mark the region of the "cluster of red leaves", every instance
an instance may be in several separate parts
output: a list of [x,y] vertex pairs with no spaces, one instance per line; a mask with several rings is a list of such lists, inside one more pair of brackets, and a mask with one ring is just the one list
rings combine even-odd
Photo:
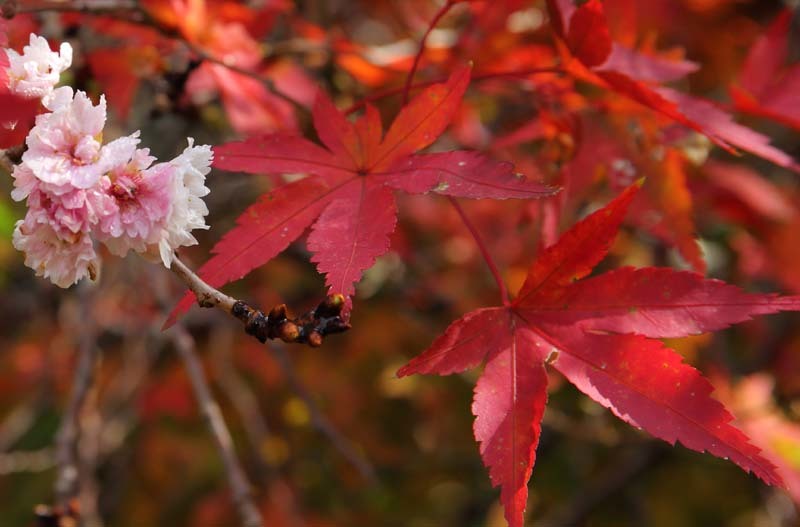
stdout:
[[[731,423],[732,416],[711,395],[712,385],[658,340],[718,330],[756,315],[800,309],[798,298],[747,294],[736,288],[692,273],[660,268],[623,268],[579,283],[605,255],[640,183],[628,188],[610,205],[574,226],[536,259],[516,299],[502,307],[474,311],[452,325],[428,350],[400,371],[400,376],[415,373],[449,374],[487,363],[474,395],[475,435],[494,484],[502,487],[501,496],[510,525],[521,526],[546,397],[545,364],[550,364],[581,390],[627,422],[669,442],[728,458],[771,484],[781,484],[781,475]],[[313,175],[271,190],[239,217],[238,224],[213,249],[215,256],[200,269],[201,276],[216,287],[235,280],[269,261],[313,224],[307,245],[331,292],[352,295],[362,272],[387,250],[396,219],[395,190],[473,198],[541,198],[553,193],[545,185],[520,179],[509,164],[495,162],[480,154],[461,151],[421,155],[413,153],[432,144],[454,118],[469,81],[469,69],[457,68],[446,84],[432,85],[401,110],[384,138],[378,112],[367,103],[364,115],[352,124],[319,92],[313,110],[314,126],[325,148],[293,135],[271,134],[217,147],[215,166],[228,170],[276,174],[300,172]],[[732,117],[710,102],[657,85],[683,77],[697,68],[695,64],[646,55],[613,41],[601,1],[591,0],[577,7],[565,0],[548,2],[564,68],[573,78],[609,90],[659,113],[670,121],[701,132],[725,149],[742,148],[784,167],[797,169],[793,159],[769,144],[769,138],[735,123]],[[638,202],[639,217],[654,209],[667,212],[662,222],[644,226],[677,247],[693,266],[703,272],[706,264],[695,241],[691,197],[686,186],[686,158],[670,146],[659,164],[642,155],[639,162],[655,175],[647,196]],[[609,142],[611,149],[633,159],[638,154],[608,139],[584,140],[595,163],[598,143]],[[507,144],[542,136],[542,123],[534,132],[517,133]],[[187,293],[168,323],[190,306],[193,298]]]
[[[702,277],[707,265],[696,239],[696,206],[707,206],[714,214],[747,225],[736,237],[743,275],[775,277],[800,292],[800,278],[788,268],[795,262],[798,197],[783,196],[778,188],[746,168],[714,161],[695,163],[689,150],[695,132],[731,153],[741,149],[797,173],[798,164],[764,135],[740,124],[720,104],[664,86],[700,69],[696,63],[635,46],[624,23],[613,15],[636,2],[546,0],[549,24],[545,39],[528,41],[506,28],[509,14],[521,9],[522,3],[469,2],[463,9],[475,20],[449,48],[426,49],[379,66],[368,61],[368,48],[298,18],[291,26],[311,42],[332,45],[334,62],[365,86],[397,93],[415,67],[434,69],[440,75],[399,111],[385,133],[378,110],[365,100],[352,107],[364,112],[351,121],[295,62],[267,56],[259,42],[270,33],[278,16],[291,16],[290,2],[264,2],[255,10],[234,2],[147,0],[141,5],[160,31],[102,17],[88,18],[92,30],[119,43],[86,51],[89,68],[122,118],[128,114],[139,82],[171,68],[164,56],[177,54],[177,36],[188,45],[188,54],[196,63],[185,81],[185,96],[200,103],[217,95],[234,130],[249,137],[215,147],[215,168],[268,175],[306,174],[274,187],[244,211],[198,272],[210,285],[221,287],[268,263],[310,228],[307,247],[330,292],[352,296],[363,272],[388,250],[397,219],[396,192],[494,199],[547,199],[526,210],[540,228],[540,249],[515,298],[499,306],[472,311],[451,325],[429,348],[399,371],[400,376],[422,373],[452,374],[485,364],[474,394],[475,436],[492,482],[500,487],[506,518],[512,527],[521,527],[547,395],[548,365],[624,421],[666,441],[728,459],[770,484],[786,483],[796,495],[797,477],[769,447],[763,453],[733,424],[730,412],[711,395],[712,385],[659,340],[713,332],[762,314],[800,310],[800,298],[748,293],[723,282]],[[800,129],[797,100],[800,67],[787,63],[791,12],[783,12],[753,46],[730,93],[733,109]],[[656,267],[625,267],[588,277],[608,252],[628,210],[631,223],[672,247],[699,273]],[[518,90],[534,100],[535,116],[502,135],[494,135],[481,121],[481,107],[466,96],[472,78],[474,91],[518,102]],[[0,129],[0,147],[19,144],[38,108],[0,92],[0,121],[19,124]],[[621,195],[559,236],[560,226],[573,222],[601,179]],[[155,390],[141,401],[144,415],[166,406],[175,414],[188,413],[188,395]],[[466,150],[424,153],[452,125],[452,134],[463,144],[490,150],[493,156]],[[305,138],[287,97],[311,109],[318,143]],[[759,447],[770,443],[751,418],[741,425]],[[191,306],[194,296],[187,294],[169,316],[169,325]],[[494,208],[492,220],[505,214],[508,240],[518,219]],[[796,430],[781,423],[771,427],[796,436]],[[437,21],[456,1],[427,17]],[[742,405],[727,391],[723,398],[735,408]],[[254,76],[272,81],[282,98]],[[75,15],[64,19],[76,24],[88,19]],[[523,146],[541,145],[533,154]]]
[[[295,135],[268,135],[215,148],[215,167],[254,173],[312,173],[310,177],[281,186],[264,196],[240,216],[237,227],[228,232],[212,251],[216,255],[197,271],[211,286],[220,286],[242,277],[280,253],[316,219],[308,239],[308,246],[331,291],[351,295],[364,270],[389,249],[389,237],[396,223],[395,189],[410,193],[434,192],[450,196],[474,198],[530,198],[551,195],[554,191],[515,173],[511,164],[494,161],[477,152],[459,151],[429,154],[414,154],[435,141],[448,125],[469,83],[469,68],[459,68],[446,83],[429,87],[402,109],[384,137],[379,115],[374,107],[367,105],[365,114],[354,123],[350,123],[322,92],[318,94],[313,113],[315,129],[326,149]],[[167,323],[191,306],[195,296],[188,292]]]

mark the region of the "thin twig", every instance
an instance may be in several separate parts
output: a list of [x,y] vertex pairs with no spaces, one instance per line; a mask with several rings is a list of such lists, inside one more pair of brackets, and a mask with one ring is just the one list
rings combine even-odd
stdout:
[[71,500],[77,496],[79,472],[77,446],[80,433],[80,415],[94,379],[94,369],[99,353],[95,340],[95,332],[88,314],[90,298],[85,285],[80,290],[83,322],[80,326],[82,332],[79,339],[78,359],[73,378],[72,390],[68,404],[56,436],[55,445],[55,456],[57,468],[57,474],[55,486],[56,502],[63,510],[68,509]]
[[225,294],[209,285],[204,281],[187,266],[175,255],[170,268],[186,285],[195,295],[200,306],[205,307],[215,307],[229,314],[238,300]]
[[292,364],[291,359],[284,346],[279,343],[275,343],[271,347],[272,352],[293,392],[301,399],[308,409],[311,421],[314,427],[329,439],[334,446],[350,464],[356,468],[363,478],[376,485],[378,480],[374,469],[367,459],[356,450],[353,445],[327,418],[316,403],[313,397],[309,391],[298,377]]
[[198,46],[187,40],[181,38],[180,41],[192,52],[202,60],[222,66],[235,73],[252,78],[260,82],[274,95],[290,104],[297,110],[308,115],[309,110],[299,102],[278,90],[273,81],[269,78],[256,72],[243,68],[214,56],[208,53]]
[[281,493],[281,505],[286,515],[286,527],[305,527],[305,522],[298,510],[297,501],[292,491],[275,466],[265,456],[265,449],[270,433],[268,424],[261,409],[256,395],[247,382],[238,371],[233,361],[231,352],[234,348],[234,334],[227,328],[220,328],[212,334],[210,344],[219,386],[230,401],[237,414],[240,425],[244,428],[252,454],[255,471],[255,482],[260,486],[267,488],[270,498],[274,503],[276,491]]
[[99,512],[99,502],[100,488],[97,478],[97,469],[99,465],[101,452],[101,431],[103,427],[102,416],[98,409],[98,392],[95,384],[87,398],[84,410],[81,414],[80,421],[82,434],[77,446],[79,465],[79,490],[78,497],[81,525],[85,527],[103,527],[103,522]]
[[200,408],[222,459],[235,504],[244,527],[260,527],[264,524],[261,515],[253,500],[250,484],[236,456],[231,435],[226,425],[220,409],[214,398],[206,381],[204,372],[196,353],[194,340],[188,332],[181,326],[176,326],[171,333],[173,342],[184,363]]
[[61,0],[26,0],[19,3],[13,0],[8,0],[2,3],[4,6],[17,4],[13,11],[13,14],[42,12],[43,11],[75,11],[92,14],[128,10],[140,10],[137,0],[70,0],[69,4]]
[[263,447],[269,436],[269,426],[259,406],[258,399],[246,382],[238,373],[232,361],[231,352],[233,341],[233,334],[226,328],[221,328],[212,335],[211,347],[213,356],[214,364],[219,375],[219,386],[225,393],[238,414],[259,469],[265,473],[270,471],[270,467],[262,455]]
[[497,285],[500,292],[501,299],[504,305],[510,305],[510,300],[507,288],[493,259],[487,249],[480,235],[469,219],[456,199],[448,195],[448,199],[459,215],[462,221],[471,234],[477,245]]
[[[553,67],[549,68],[532,68],[520,70],[501,72],[492,72],[473,75],[470,80],[473,82],[505,78],[523,78],[531,75],[546,74],[561,74],[566,73],[562,69]],[[369,103],[388,97],[402,93],[404,88],[402,87],[396,87],[376,92],[362,98],[343,112],[347,115],[352,114]],[[409,91],[413,91],[424,88],[447,81],[449,77],[440,77],[435,79],[411,84]]]
[[[497,284],[504,305],[508,305],[510,301],[507,289],[498,269],[475,227],[471,223],[458,202],[455,198],[448,196],[450,202],[458,213],[461,219],[473,237]],[[425,48],[427,38],[439,22],[453,6],[459,0],[448,0],[439,10],[431,21],[419,44],[419,48],[405,82],[402,91],[402,106],[407,103],[413,79]]]

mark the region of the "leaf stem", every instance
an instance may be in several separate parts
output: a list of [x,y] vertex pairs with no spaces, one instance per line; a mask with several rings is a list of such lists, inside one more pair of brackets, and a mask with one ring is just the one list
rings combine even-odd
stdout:
[[405,106],[408,101],[409,93],[414,76],[424,52],[427,39],[439,22],[459,0],[447,0],[447,2],[440,8],[431,21],[421,40],[411,68],[407,76],[402,92],[402,101],[401,106]]
[[[456,199],[448,195],[448,199],[459,215],[462,221],[473,237],[496,282],[499,289],[502,301],[504,305],[509,305],[510,301],[507,289],[498,270],[498,269],[475,227],[474,227]],[[431,21],[419,44],[419,48],[402,89],[402,103],[403,107],[407,103],[413,79],[424,51],[427,38],[439,22],[459,0],[448,0],[439,10]],[[366,102],[365,98],[362,102],[362,104]],[[348,113],[354,109],[351,108]]]
[[504,306],[510,305],[510,300],[507,288],[494,261],[493,260],[477,230],[471,222],[457,200],[451,196],[446,197],[456,210],[465,226],[469,231],[476,243],[484,259],[492,274],[500,292],[500,295]]

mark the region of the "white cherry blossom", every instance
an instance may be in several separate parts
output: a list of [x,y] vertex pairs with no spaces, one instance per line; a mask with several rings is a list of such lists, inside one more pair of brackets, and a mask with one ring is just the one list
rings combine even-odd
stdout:
[[45,38],[31,33],[29,44],[23,48],[22,55],[11,49],[6,49],[9,63],[7,70],[9,88],[12,92],[27,98],[46,98],[52,94],[55,85],[59,82],[60,74],[71,66],[72,60],[72,49],[69,43],[62,43],[59,52],[53,52]]

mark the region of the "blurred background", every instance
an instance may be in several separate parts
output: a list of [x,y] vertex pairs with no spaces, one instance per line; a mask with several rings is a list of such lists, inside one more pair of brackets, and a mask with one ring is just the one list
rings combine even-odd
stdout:
[[[176,343],[176,334],[199,357],[267,526],[497,527],[505,525],[498,490],[492,488],[472,434],[471,397],[479,369],[457,376],[396,378],[395,372],[467,310],[500,303],[498,292],[473,240],[444,197],[398,195],[400,218],[390,251],[366,272],[354,300],[351,332],[328,338],[321,349],[261,343],[244,334],[239,322],[216,311],[193,308],[176,329],[160,331],[167,313],[183,294],[180,282],[167,270],[132,255],[122,261],[105,253],[101,279],[62,290],[36,277],[10,243],[13,226],[26,209],[11,200],[12,178],[0,170],[0,525],[36,525],[34,507],[54,504],[59,436],[82,359],[95,374],[77,415],[77,503],[87,526],[223,526],[239,524],[222,461],[202,417]],[[519,287],[539,248],[643,174],[649,177],[643,196],[599,272],[622,265],[663,265],[699,269],[753,291],[800,293],[800,188],[796,174],[752,155],[734,156],[613,93],[565,75],[526,73],[559,64],[560,57],[544,1],[463,2],[452,7],[428,38],[415,80],[442,81],[456,65],[472,61],[474,81],[450,130],[432,149],[474,148],[514,162],[527,177],[566,187],[559,197],[545,201],[467,201],[461,203],[482,234],[512,291]],[[10,46],[19,51],[32,31],[73,45],[76,59],[62,82],[109,100],[106,141],[141,128],[142,144],[163,160],[181,153],[188,137],[212,145],[255,134],[289,130],[314,138],[308,110],[318,87],[327,91],[341,109],[373,96],[386,126],[400,108],[399,93],[425,30],[443,2],[411,1],[35,1],[4,2]],[[738,425],[780,466],[791,490],[770,489],[729,462],[658,442],[626,425],[553,373],[526,521],[539,526],[799,526],[796,504],[800,497],[800,327],[797,315],[778,315],[739,325],[727,331],[667,342],[713,380],[719,397],[738,416]],[[800,158],[799,127],[787,105],[782,119],[748,110],[737,93],[748,58],[786,5],[778,0],[606,0],[614,40],[664,60],[690,60],[700,67],[671,86],[716,101],[793,157]],[[327,293],[301,238],[276,259],[224,290],[265,310],[284,301],[296,315],[314,307]],[[210,231],[198,233],[199,245],[180,252],[195,270],[207,259],[211,248],[258,195],[287,180],[266,170],[263,177],[212,170],[207,181]],[[783,92],[800,93],[800,52],[794,17],[783,37],[786,54],[769,75]],[[492,74],[518,71],[511,79]]]

